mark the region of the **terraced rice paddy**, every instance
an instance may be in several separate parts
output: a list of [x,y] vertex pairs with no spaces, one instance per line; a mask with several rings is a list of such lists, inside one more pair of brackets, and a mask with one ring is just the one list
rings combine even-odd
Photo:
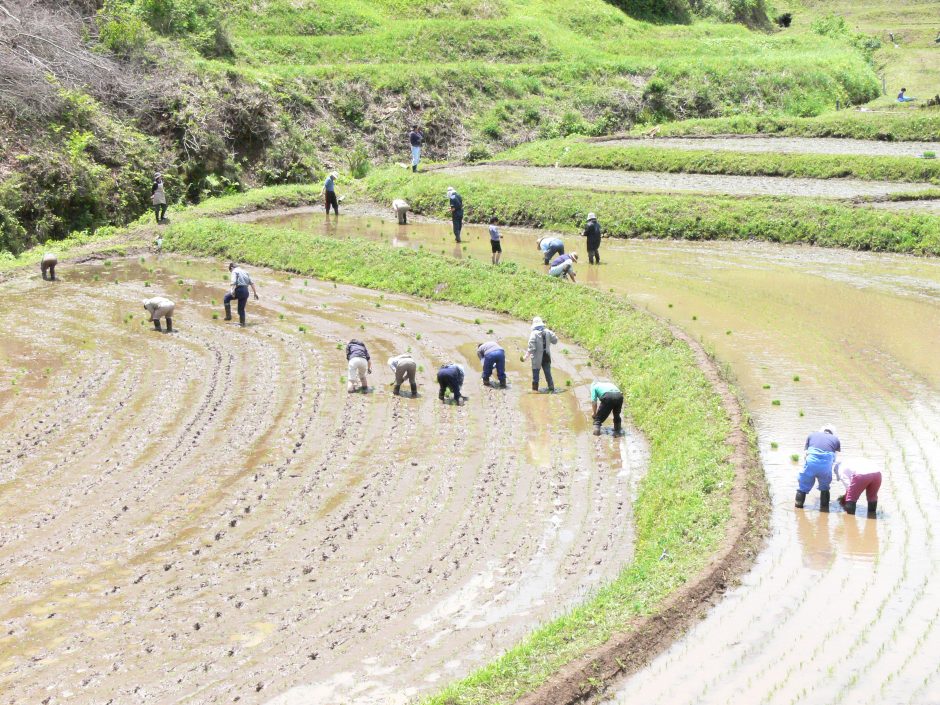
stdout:
[[631,138],[591,140],[596,144],[607,146],[634,147],[657,147],[669,149],[710,150],[739,152],[850,155],[909,157],[921,157],[924,152],[940,153],[940,143],[924,142],[904,142],[825,138],[772,137],[761,136],[737,136],[733,137],[671,138]]
[[[222,264],[166,258],[60,267],[61,282],[45,283],[34,273],[5,282],[0,360],[0,613],[0,701],[7,703],[261,703],[401,703],[483,665],[538,624],[618,573],[631,556],[631,497],[647,461],[642,439],[590,436],[586,384],[594,377],[585,352],[565,343],[557,349],[557,395],[533,394],[520,355],[529,324],[475,311],[254,271],[263,300],[250,303],[247,331],[214,318],[228,278]],[[371,394],[347,394],[343,345],[353,336],[367,341],[375,362]],[[493,337],[504,342],[509,359],[509,390],[483,389],[474,344]],[[419,399],[392,396],[386,358],[410,348],[419,363]],[[433,379],[437,366],[452,359],[467,365],[466,405],[441,405]],[[157,334],[144,319],[141,300],[157,293],[176,299],[175,334]]]

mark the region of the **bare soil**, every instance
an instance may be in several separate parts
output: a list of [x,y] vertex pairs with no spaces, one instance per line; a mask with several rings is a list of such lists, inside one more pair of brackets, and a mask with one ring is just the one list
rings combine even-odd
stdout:
[[940,143],[922,142],[899,142],[830,138],[771,137],[756,135],[755,136],[701,137],[617,138],[599,138],[588,140],[594,143],[607,146],[632,147],[654,147],[678,149],[750,152],[768,152],[837,155],[841,154],[856,155],[909,157],[921,157],[925,151],[940,152]]

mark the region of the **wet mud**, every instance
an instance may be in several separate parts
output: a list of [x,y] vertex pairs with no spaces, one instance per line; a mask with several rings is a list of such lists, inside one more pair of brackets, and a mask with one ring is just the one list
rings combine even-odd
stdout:
[[[754,567],[690,633],[619,687],[613,697],[617,703],[798,703],[802,702],[931,703],[940,684],[940,667],[933,655],[940,647],[940,547],[932,523],[940,507],[940,358],[936,355],[940,316],[940,262],[909,257],[758,243],[705,243],[604,240],[601,266],[578,265],[579,283],[611,289],[690,332],[730,366],[755,421],[772,503],[770,536]],[[844,514],[834,500],[844,489],[834,481],[831,514],[818,513],[819,492],[812,492],[802,513],[792,507],[799,466],[790,455],[801,455],[806,434],[826,423],[835,423],[847,458],[866,458],[884,474],[877,519],[868,519],[862,506],[856,517]],[[372,237],[400,246],[434,248],[455,256],[490,259],[485,226],[464,226],[464,246],[455,248],[448,224],[397,225],[373,219],[326,220],[321,214],[278,219],[319,235]],[[543,270],[535,245],[536,231],[505,228],[504,259]],[[584,252],[582,238],[565,237],[568,251]]]
[[940,143],[920,142],[899,142],[830,138],[771,137],[764,136],[742,136],[738,137],[704,137],[700,138],[678,137],[607,139],[589,140],[595,144],[618,147],[653,147],[677,149],[747,152],[765,152],[832,155],[855,155],[909,157],[920,157],[927,151],[940,152]]
[[[589,435],[587,387],[593,377],[586,352],[566,343],[558,347],[556,378],[563,393],[532,394],[527,366],[519,361],[529,326],[494,314],[253,270],[263,300],[249,302],[247,331],[218,319],[228,274],[217,262],[152,257],[61,267],[60,281],[48,284],[32,273],[5,282],[0,357],[0,703],[401,703],[470,672],[619,572],[632,552],[631,501],[646,463],[646,448],[635,432],[622,439]],[[503,341],[509,357],[509,390],[484,389],[473,344],[489,337]],[[347,394],[342,346],[352,336],[366,340],[374,359],[370,394]],[[387,357],[410,348],[420,365],[418,399],[392,396]],[[468,366],[465,406],[440,405],[434,376],[437,366],[453,359]],[[177,302],[173,334],[157,333],[144,318],[142,298],[164,294]]]
[[848,179],[820,179],[648,172],[636,172],[566,167],[537,167],[513,165],[450,166],[439,171],[460,176],[475,176],[496,183],[609,191],[721,194],[748,196],[789,196],[833,199],[874,198],[896,193],[913,193],[935,189],[931,184],[883,182]]

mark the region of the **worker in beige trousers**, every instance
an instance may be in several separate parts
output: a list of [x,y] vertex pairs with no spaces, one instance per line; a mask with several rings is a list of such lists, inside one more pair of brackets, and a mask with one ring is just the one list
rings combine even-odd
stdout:
[[55,281],[55,268],[58,263],[57,255],[52,253],[46,253],[43,257],[40,264],[42,277],[45,281],[47,278],[47,272],[49,280]]
[[346,347],[346,356],[348,363],[347,391],[351,393],[357,390],[367,394],[369,388],[367,374],[372,374],[371,358],[365,344],[361,340],[351,339]]
[[407,378],[410,384],[412,398],[417,396],[417,385],[416,381],[417,365],[411,354],[406,353],[390,358],[387,363],[395,375],[393,394],[400,395],[401,386]]
[[166,333],[173,332],[172,325],[172,318],[175,307],[175,303],[164,297],[154,297],[143,301],[143,306],[147,310],[154,325],[155,330],[161,331],[161,327],[160,318],[166,318]]

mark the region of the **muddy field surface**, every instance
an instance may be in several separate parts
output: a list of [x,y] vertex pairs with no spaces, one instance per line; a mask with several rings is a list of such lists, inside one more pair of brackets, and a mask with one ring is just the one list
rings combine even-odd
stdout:
[[858,155],[908,157],[921,157],[925,151],[940,153],[940,143],[920,142],[896,142],[831,138],[806,138],[786,137],[743,136],[739,137],[673,138],[631,138],[591,140],[595,144],[617,147],[654,147],[678,149],[747,152],[767,152],[836,155]]
[[613,191],[667,192],[671,193],[692,192],[710,194],[765,196],[794,196],[836,199],[885,196],[894,193],[912,193],[933,189],[932,185],[924,183],[898,183],[842,179],[820,179],[646,172],[636,172],[566,167],[536,167],[513,165],[449,166],[439,171],[462,176],[482,177],[494,183],[521,184],[543,187],[559,187]]
[[[621,686],[613,700],[618,703],[867,703],[939,703],[940,674],[940,545],[932,523],[940,510],[940,357],[936,354],[940,317],[940,261],[765,243],[705,243],[605,240],[601,249],[604,265],[576,267],[580,283],[612,289],[700,337],[732,370],[753,415],[772,498],[771,534],[752,571],[684,638]],[[835,481],[830,515],[818,512],[819,493],[812,492],[803,511],[792,508],[797,474],[806,434],[826,423],[835,423],[847,458],[865,459],[884,473],[877,520],[866,518],[864,497],[857,516],[846,515],[834,500],[844,489]],[[460,257],[489,258],[486,228],[465,226],[463,248],[454,248],[448,224],[397,225],[372,219],[325,219],[322,213],[277,220],[321,235],[374,237],[405,247],[436,247]],[[504,259],[541,269],[533,230],[504,228]],[[568,249],[584,253],[582,238],[566,237]]]
[[[621,439],[589,435],[587,387],[593,376],[585,351],[564,343],[557,347],[557,395],[532,393],[527,365],[518,360],[528,335],[527,324],[475,311],[254,270],[262,300],[250,303],[247,330],[212,318],[226,289],[226,271],[217,263],[152,257],[60,267],[61,281],[49,284],[32,275],[9,280],[0,309],[0,622],[0,703],[400,703],[471,671],[620,571],[631,560],[631,500],[647,460],[643,442],[634,432]],[[352,336],[366,340],[375,361],[370,394],[347,394],[342,346]],[[490,337],[503,341],[509,360],[509,390],[483,389],[474,344]],[[387,357],[410,348],[421,366],[418,399],[392,396]],[[439,365],[452,359],[467,365],[466,405],[440,405],[433,375]],[[156,333],[144,318],[141,300],[159,293],[177,301],[173,334]]]

